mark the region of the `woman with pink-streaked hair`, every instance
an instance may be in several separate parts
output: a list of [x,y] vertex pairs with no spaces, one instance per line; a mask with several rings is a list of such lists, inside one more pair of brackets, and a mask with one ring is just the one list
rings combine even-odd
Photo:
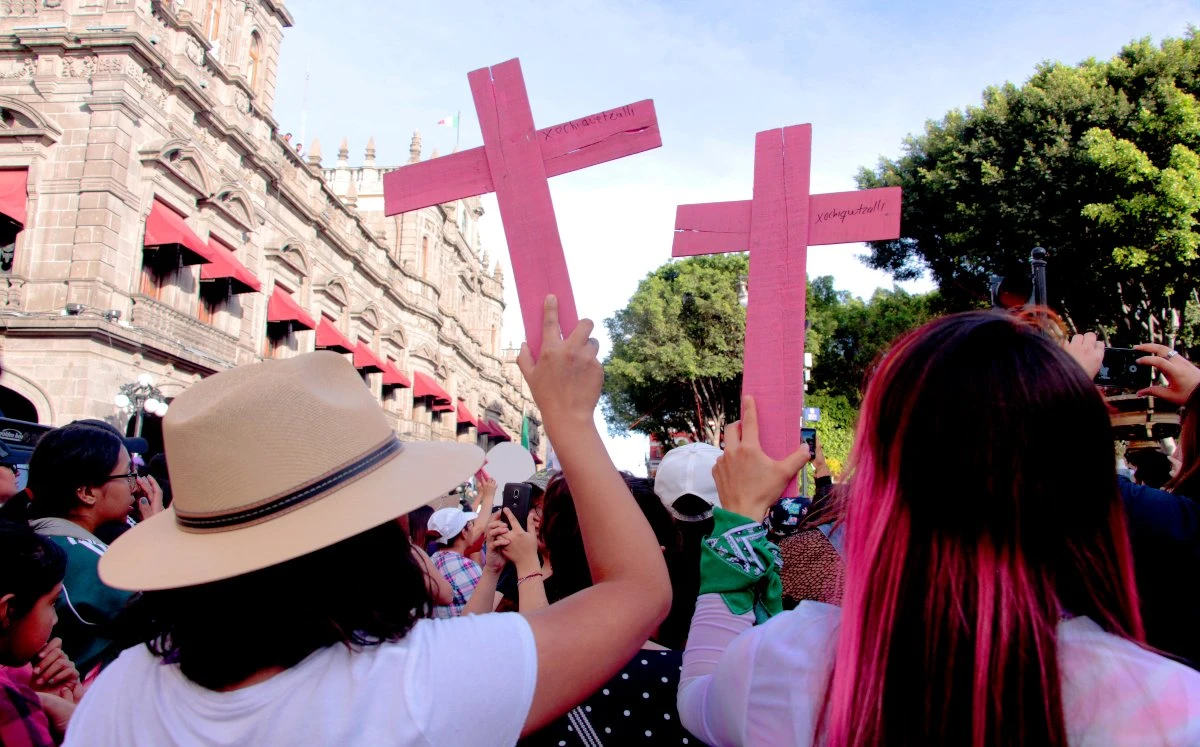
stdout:
[[846,581],[842,608],[806,601],[790,612],[780,612],[777,549],[766,540],[759,521],[808,456],[806,448],[776,463],[759,446],[754,402],[743,402],[743,421],[726,430],[726,453],[714,469],[723,508],[703,548],[701,593],[690,633],[678,697],[682,724],[709,744],[874,746],[879,745],[1200,745],[1200,674],[1145,647],[1108,415],[1094,384],[1061,347],[1026,321],[997,312],[975,312],[938,319],[900,339],[878,364],[865,395],[844,498]]

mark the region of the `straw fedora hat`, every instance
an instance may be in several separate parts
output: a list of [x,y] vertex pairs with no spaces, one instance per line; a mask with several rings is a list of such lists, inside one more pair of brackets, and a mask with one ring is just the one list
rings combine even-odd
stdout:
[[128,590],[154,590],[190,586],[220,580],[278,564],[333,544],[398,517],[464,482],[483,464],[483,451],[471,444],[400,442],[377,402],[350,363],[335,353],[326,351],[230,369],[194,384],[174,401],[162,425],[174,500],[172,506],[128,531],[112,544],[100,561],[99,575],[107,585]]

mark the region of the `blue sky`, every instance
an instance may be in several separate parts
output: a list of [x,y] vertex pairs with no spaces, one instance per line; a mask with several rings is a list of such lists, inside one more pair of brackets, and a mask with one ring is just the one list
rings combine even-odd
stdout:
[[[395,3],[378,0],[287,0],[297,24],[285,34],[274,114],[284,131],[320,138],[328,161],[343,136],[349,139],[352,163],[359,163],[368,136],[375,136],[380,164],[404,163],[412,131],[420,128],[426,150],[454,148],[454,130],[434,126],[438,119],[462,110],[462,147],[482,144],[465,74],[474,69],[520,56],[536,124],[543,127],[646,98],[654,98],[664,143],[661,149],[555,178],[550,185],[581,315],[602,321],[623,306],[641,278],[669,258],[675,204],[749,198],[755,131],[809,121],[814,124],[812,189],[819,192],[853,189],[856,170],[898,153],[903,138],[953,108],[974,105],[988,85],[1024,81],[1043,59],[1074,63],[1089,57],[1108,58],[1133,38],[1180,36],[1200,14],[1198,1],[1070,0],[989,2],[905,1],[682,2],[611,1]],[[836,286],[864,296],[892,280],[863,266],[861,245],[811,248],[809,275],[834,275]],[[508,268],[498,210],[490,199],[482,228],[484,247]],[[627,439],[609,441],[617,465],[642,471],[644,441]],[[514,291],[509,287],[504,341],[523,339]]]

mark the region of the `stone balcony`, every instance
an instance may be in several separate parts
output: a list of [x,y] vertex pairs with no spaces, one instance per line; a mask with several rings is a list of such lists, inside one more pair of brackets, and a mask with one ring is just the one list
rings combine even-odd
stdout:
[[[238,359],[238,346],[235,338],[147,296],[134,295],[131,322],[134,326],[146,329],[184,348],[201,351],[209,357],[222,361],[229,367],[236,366]],[[171,344],[164,341],[165,346]]]
[[432,428],[429,424],[400,420],[397,429],[402,440],[419,441],[429,441],[433,440],[433,435]]

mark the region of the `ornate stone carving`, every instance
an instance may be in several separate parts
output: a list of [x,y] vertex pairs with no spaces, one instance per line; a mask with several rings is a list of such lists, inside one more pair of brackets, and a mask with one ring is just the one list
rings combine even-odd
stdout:
[[185,48],[185,56],[191,61],[198,66],[204,65],[204,50],[195,40],[189,38]]
[[64,57],[62,60],[62,76],[68,78],[77,78],[90,79],[94,74],[97,68],[98,60],[97,56],[87,56],[85,57]]
[[0,0],[0,15],[12,17],[31,17],[36,16],[38,11],[37,0]]
[[24,58],[13,61],[14,66],[6,70],[0,71],[0,79],[11,79],[32,78],[35,72],[36,66],[33,58]]
[[124,58],[118,57],[107,57],[100,60],[96,71],[108,74],[120,74],[123,70],[126,62]]
[[133,61],[129,61],[126,70],[127,74],[141,85],[143,89],[143,97],[147,100],[161,108],[165,105],[168,94],[166,88],[159,83],[155,76]]

